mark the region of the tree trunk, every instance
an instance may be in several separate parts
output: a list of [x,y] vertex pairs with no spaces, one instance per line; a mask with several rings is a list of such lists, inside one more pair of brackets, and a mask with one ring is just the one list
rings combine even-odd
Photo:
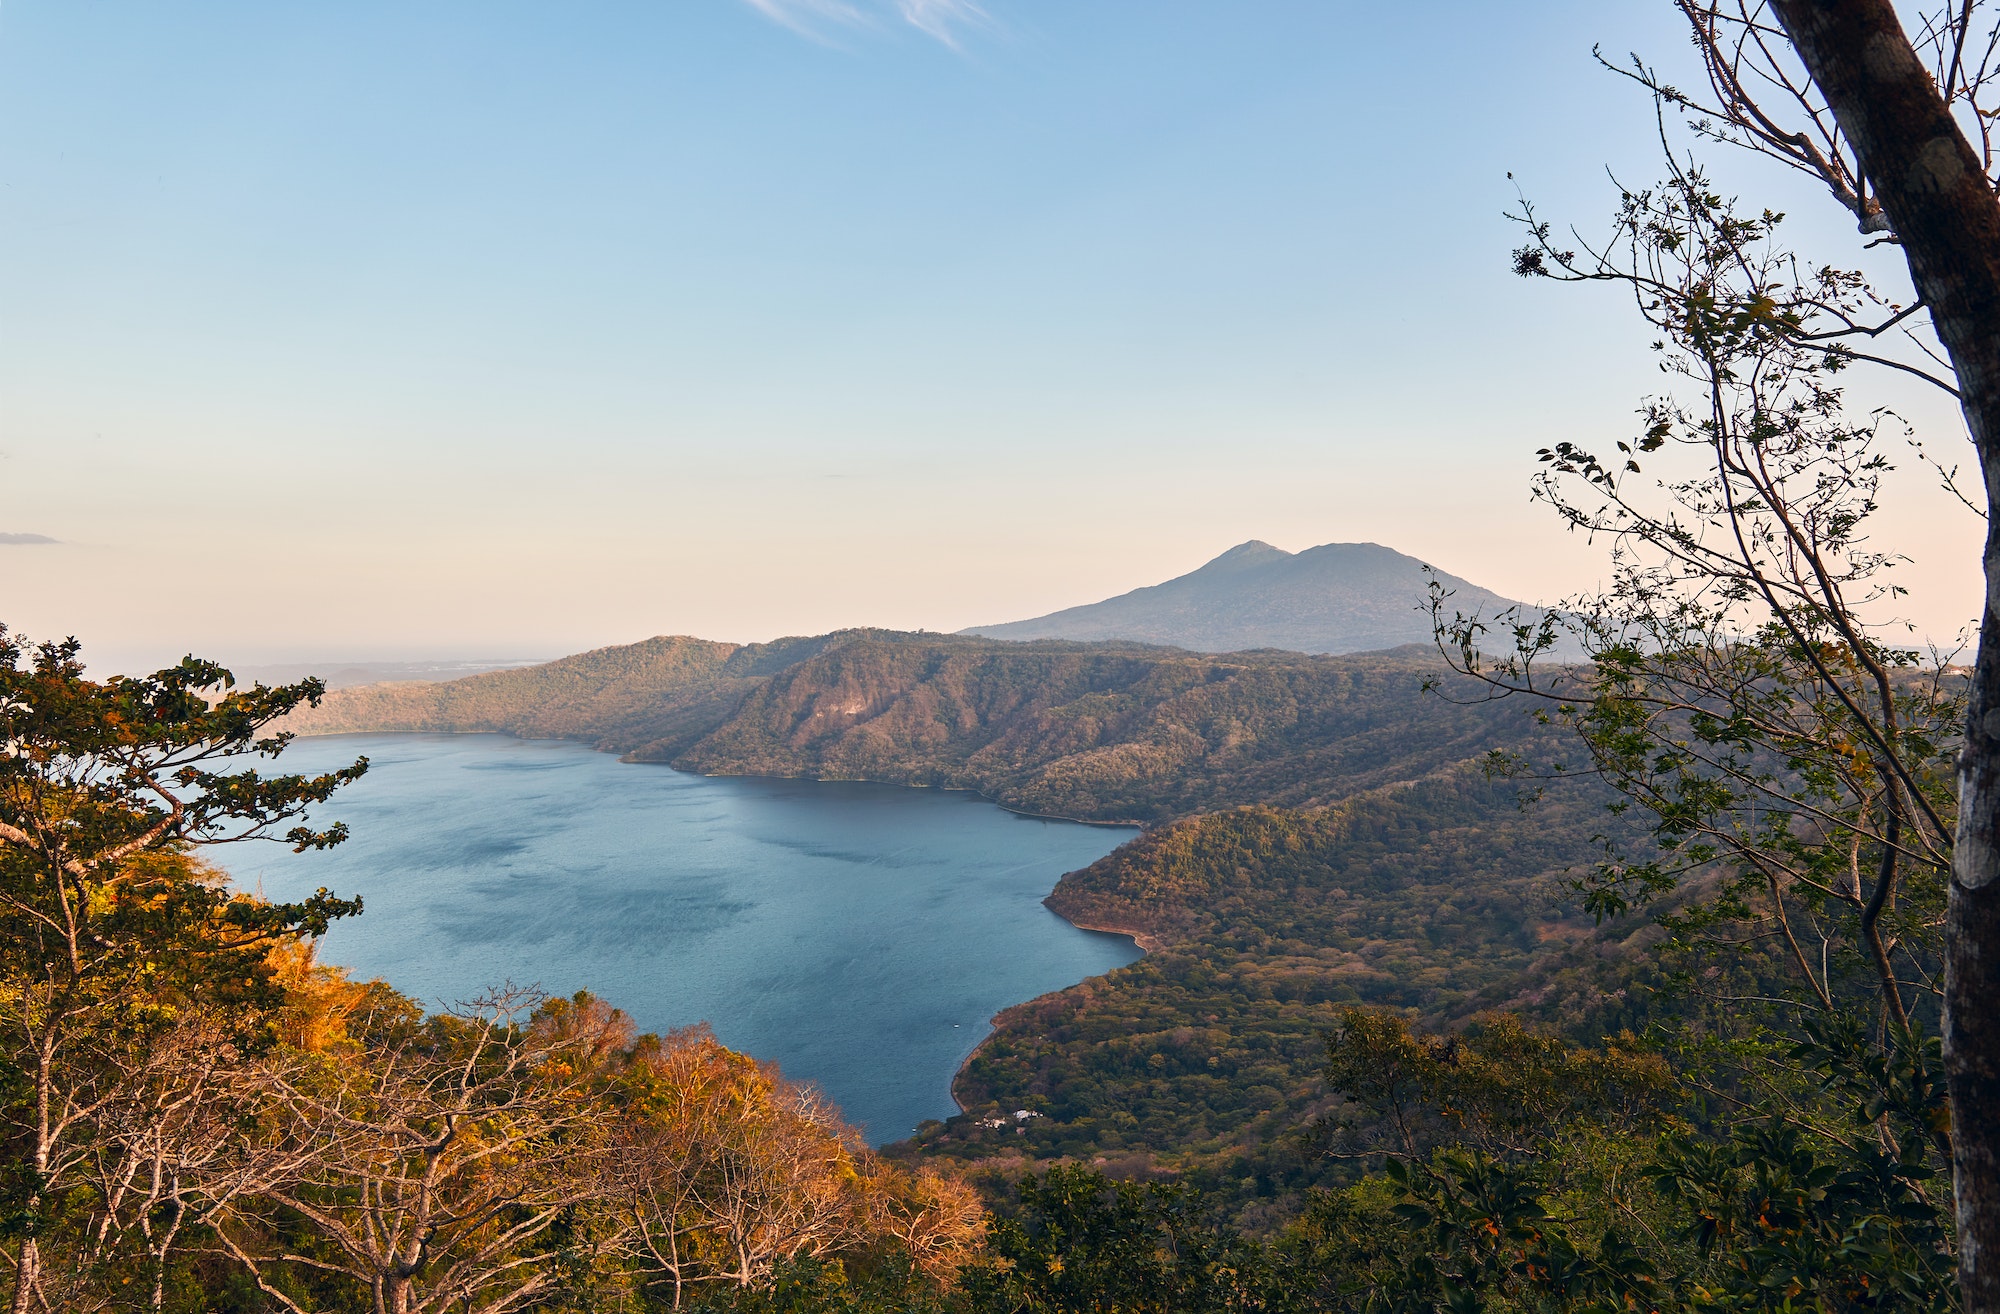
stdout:
[[[1965,416],[1980,459],[1990,507],[2000,507],[2000,200],[1906,35],[1890,0],[1773,0],[1773,8],[1839,122],[1903,247],[1915,288],[1927,306],[1956,373]],[[2000,525],[1990,520],[1984,560],[1987,583],[1966,740],[1959,767],[1960,806],[1948,919],[1944,1051],[1951,1100],[1961,1289],[1970,1314],[2000,1314]]]
[[26,1314],[31,1307],[33,1294],[39,1280],[39,1254],[35,1239],[31,1236],[22,1238],[16,1282],[11,1303],[12,1314]]
[[[35,1145],[32,1161],[36,1184],[26,1203],[31,1219],[40,1212],[51,1153],[51,1116],[54,1045],[50,1034],[37,1039],[37,1063],[35,1081]],[[21,1240],[16,1282],[11,1305],[12,1314],[26,1314],[32,1307],[39,1290],[41,1266],[38,1243],[31,1232]]]

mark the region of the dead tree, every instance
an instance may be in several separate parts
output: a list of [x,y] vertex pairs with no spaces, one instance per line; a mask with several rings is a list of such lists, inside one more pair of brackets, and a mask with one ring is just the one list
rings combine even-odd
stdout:
[[566,1249],[550,1233],[571,1211],[590,1203],[600,1190],[600,1106],[593,1095],[603,1046],[583,1027],[529,1025],[525,1015],[542,1000],[528,991],[502,990],[451,1013],[420,1021],[404,1012],[349,1021],[357,1043],[275,1064],[262,1082],[270,1138],[289,1153],[289,1167],[217,1213],[218,1243],[250,1272],[263,1292],[287,1310],[304,1311],[274,1279],[283,1270],[351,1283],[378,1314],[431,1314],[448,1309],[503,1314],[555,1288]]

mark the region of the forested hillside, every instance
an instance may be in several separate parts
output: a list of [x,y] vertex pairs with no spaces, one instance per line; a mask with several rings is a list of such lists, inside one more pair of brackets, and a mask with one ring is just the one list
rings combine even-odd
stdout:
[[[978,638],[858,631],[746,649],[671,638],[460,682],[331,694],[319,716],[344,728],[495,729],[579,737],[633,756],[705,772],[859,778],[980,790],[1010,806],[1044,814],[1149,823],[1145,835],[1057,885],[1049,905],[1080,925],[1135,933],[1151,952],[1135,965],[1009,1010],[958,1079],[956,1094],[972,1114],[918,1138],[918,1152],[1002,1163],[1070,1156],[1221,1175],[1240,1208],[1288,1196],[1318,1169],[1280,1140],[1308,1123],[1323,1097],[1321,1037],[1338,1005],[1364,1003],[1413,1008],[1441,1021],[1506,1007],[1594,1029],[1626,1010],[1594,985],[1635,927],[1600,934],[1565,885],[1597,855],[1608,795],[1571,783],[1527,804],[1514,784],[1487,778],[1480,761],[1496,746],[1545,754],[1553,747],[1517,703],[1457,701],[1425,686],[1450,675],[1430,651],[1320,658],[1280,652],[1205,655],[1133,644],[1007,643]],[[980,1122],[1023,1107],[1044,1116],[996,1129]]]
[[[1607,820],[1596,788],[1565,789],[1528,803],[1517,787],[1461,765],[1418,783],[1384,788],[1329,807],[1305,810],[1247,806],[1158,828],[1060,883],[1049,904],[1081,925],[1138,932],[1152,951],[1133,965],[1008,1010],[955,1082],[966,1116],[928,1129],[916,1142],[927,1153],[1001,1164],[1068,1157],[1205,1175],[1242,1207],[1269,1209],[1335,1165],[1313,1161],[1293,1139],[1326,1104],[1324,1035],[1339,1006],[1366,1004],[1408,1009],[1439,1024],[1502,1008],[1593,1035],[1635,1020],[1647,1001],[1605,983],[1633,973],[1624,941],[1651,934],[1629,922],[1604,931],[1578,906],[1565,880],[1587,864]],[[995,1128],[986,1122],[1023,1107],[1044,1116]]]
[[618,752],[629,744],[718,723],[762,676],[811,649],[819,640],[784,640],[774,644],[742,646],[677,636],[587,652],[533,667],[487,673],[446,682],[387,683],[340,690],[319,707],[302,709],[286,720],[285,727],[307,735],[359,731],[420,732],[502,731],[527,737],[581,739]]
[[1514,708],[1425,695],[1424,682],[1448,673],[1426,652],[1321,659],[1277,651],[1211,656],[1134,644],[1014,643],[955,636],[850,631],[743,647],[668,637],[444,684],[383,686],[338,692],[286,724],[304,733],[401,730],[490,731],[585,740],[603,749],[699,772],[859,779],[976,790],[1012,808],[1086,820],[1155,822],[1241,804],[1312,806],[1421,776],[1518,739],[1530,727]]

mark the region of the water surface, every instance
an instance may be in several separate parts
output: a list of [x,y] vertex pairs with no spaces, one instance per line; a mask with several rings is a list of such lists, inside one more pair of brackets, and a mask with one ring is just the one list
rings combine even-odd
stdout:
[[331,929],[321,957],[387,981],[434,1007],[508,979],[564,995],[585,987],[623,1008],[649,1031],[707,1020],[725,1044],[780,1063],[787,1075],[818,1082],[877,1143],[905,1136],[920,1120],[954,1113],[948,1082],[998,1010],[1134,960],[1130,939],[1078,930],[1040,905],[1060,874],[1087,865],[1137,832],[1018,817],[972,795],[864,784],[696,776],[618,760],[575,744],[487,735],[375,735],[299,740],[282,759],[286,770],[319,771],[368,755],[371,771],[314,818],[347,821],[353,838],[330,852],[292,855],[279,845],[227,846],[218,855],[238,881],[285,900],[323,886],[365,899],[366,912]]

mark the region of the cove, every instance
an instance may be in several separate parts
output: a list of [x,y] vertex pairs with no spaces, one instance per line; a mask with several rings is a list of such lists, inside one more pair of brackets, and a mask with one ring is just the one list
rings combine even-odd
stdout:
[[951,1116],[950,1079],[1001,1009],[1135,960],[1130,938],[1079,930],[1040,905],[1060,875],[1100,858],[1137,831],[1021,817],[970,794],[857,783],[693,776],[656,765],[623,763],[579,744],[488,735],[344,735],[296,741],[277,765],[282,771],[320,772],[367,755],[371,771],[314,814],[314,824],[345,820],[352,838],[328,852],[293,855],[280,844],[241,844],[210,851],[240,885],[283,900],[323,887],[365,900],[364,914],[335,924],[321,946],[321,959],[388,982],[434,1009],[506,980],[564,995],[586,988],[630,1013],[644,1031],[708,1022],[722,1041],[820,1086],[876,1144],[903,1138],[923,1119]]

